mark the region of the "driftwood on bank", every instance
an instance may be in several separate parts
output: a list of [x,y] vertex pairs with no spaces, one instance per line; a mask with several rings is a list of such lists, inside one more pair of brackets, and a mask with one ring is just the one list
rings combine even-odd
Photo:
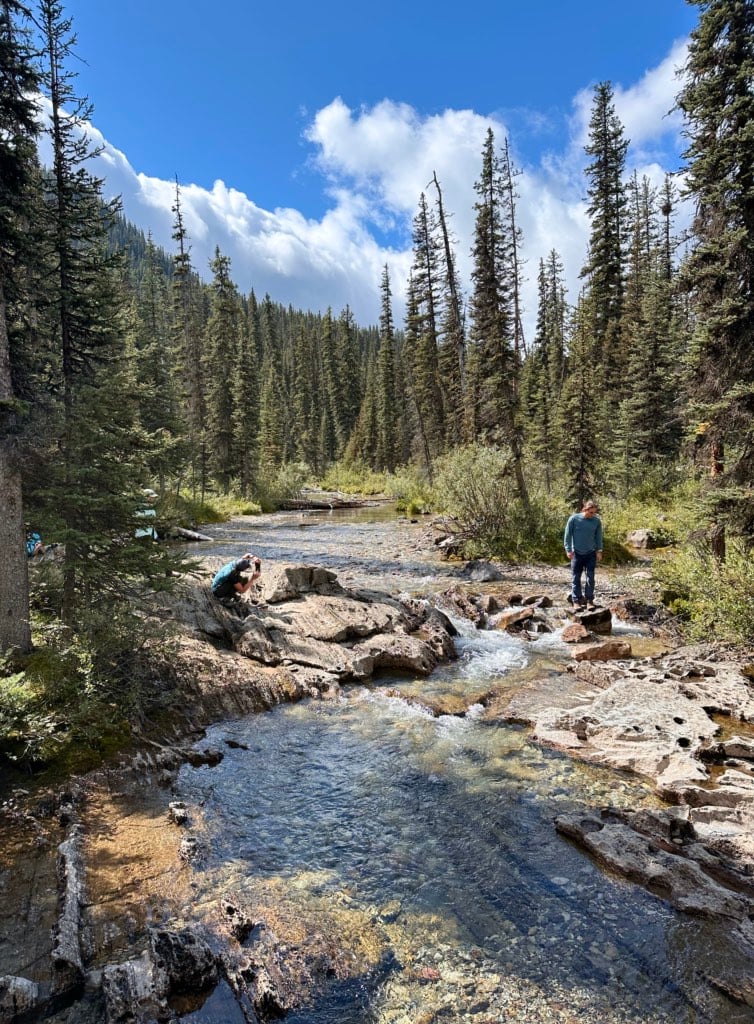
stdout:
[[374,503],[363,499],[351,498],[343,498],[333,495],[325,498],[309,498],[287,499],[280,503],[281,510],[290,511],[323,510],[344,509],[366,507]]
[[195,531],[176,526],[170,528],[170,536],[186,540],[197,542],[211,541],[213,538]]

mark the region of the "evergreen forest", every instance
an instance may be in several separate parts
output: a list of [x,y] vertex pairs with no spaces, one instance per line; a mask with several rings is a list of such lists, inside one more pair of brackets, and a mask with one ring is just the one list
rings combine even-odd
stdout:
[[[566,514],[593,497],[603,509],[615,559],[626,529],[651,526],[673,547],[662,565],[667,601],[691,632],[745,641],[754,631],[752,596],[754,525],[754,6],[746,0],[687,0],[699,12],[675,101],[684,118],[684,168],[660,185],[626,172],[630,147],[607,80],[594,87],[584,185],[590,228],[577,296],[566,295],[562,256],[554,249],[524,263],[517,178],[510,142],[488,130],[479,155],[469,287],[460,282],[451,216],[436,174],[416,201],[405,319],[396,323],[390,265],[381,272],[379,323],[358,325],[350,308],[304,311],[237,287],[230,259],[217,248],[209,269],[193,265],[179,182],[175,183],[173,249],[167,253],[124,218],[90,170],[90,100],[76,93],[75,31],[60,0],[0,0],[0,558],[0,734],[34,720],[36,738],[51,734],[61,709],[50,706],[50,680],[77,729],[110,727],[139,696],[133,657],[141,602],[171,583],[183,565],[167,544],[144,544],[133,529],[149,488],[156,492],[161,520],[192,525],[211,509],[272,510],[306,484],[395,495],[406,508],[453,514],[462,526],[466,555],[562,561],[561,536]],[[65,550],[59,572],[30,581],[25,523]],[[535,334],[525,338],[521,293],[524,275],[537,275],[538,299]],[[677,228],[680,200],[693,204],[691,231]],[[36,154],[44,136],[53,164],[42,167]]]

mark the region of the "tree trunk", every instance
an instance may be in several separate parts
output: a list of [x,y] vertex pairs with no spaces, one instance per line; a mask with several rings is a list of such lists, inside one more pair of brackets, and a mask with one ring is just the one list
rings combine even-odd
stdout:
[[17,458],[17,442],[15,434],[17,416],[14,406],[7,327],[5,294],[0,280],[0,506],[3,510],[0,520],[0,624],[0,652],[14,649],[27,654],[31,648],[31,637],[29,619],[29,590],[27,558],[24,543],[24,516],[21,478]]

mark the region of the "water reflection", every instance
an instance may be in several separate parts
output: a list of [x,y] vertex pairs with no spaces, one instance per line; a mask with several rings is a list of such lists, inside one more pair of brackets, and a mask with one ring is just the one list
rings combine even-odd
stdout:
[[[326,906],[344,914],[343,944],[358,943],[358,921],[377,926],[388,950],[375,955],[375,969],[355,979],[335,983],[317,1002],[288,1017],[292,1024],[409,1024],[437,1020],[598,1022],[602,1024],[742,1024],[753,1019],[749,1008],[734,1006],[708,986],[705,976],[737,968],[735,945],[721,926],[678,914],[660,900],[603,872],[553,829],[554,816],[586,806],[655,804],[652,792],[634,777],[572,761],[529,744],[527,730],[489,720],[474,705],[464,717],[434,714],[400,697],[471,697],[483,688],[515,686],[533,674],[554,677],[561,670],[564,646],[557,633],[529,645],[503,632],[482,633],[460,623],[459,660],[425,679],[392,678],[348,690],[339,702],[305,703],[215,727],[206,739],[217,746],[234,741],[219,767],[184,768],[179,779],[180,798],[203,806],[209,852],[204,873],[197,874],[197,902],[231,890],[294,903],[305,921]],[[313,562],[335,568],[342,582],[395,588],[439,590],[458,576],[453,566],[439,566],[413,548],[411,530],[396,535],[392,513],[320,515],[308,529],[299,514],[265,524],[248,521],[216,528],[212,552],[225,556],[252,548],[265,559]],[[214,1018],[197,1011],[190,1020],[207,1024]]]
[[[640,890],[609,878],[553,831],[553,815],[589,803],[638,804],[653,798],[637,781],[581,765],[529,745],[524,731],[468,718],[435,717],[389,695],[378,685],[333,704],[299,705],[216,728],[208,738],[217,744],[231,738],[249,749],[231,748],[218,768],[184,769],[180,797],[202,803],[211,828],[211,851],[205,883],[210,888],[232,884],[241,890],[261,878],[287,879],[300,904],[344,893],[367,913],[392,902],[400,908],[400,960],[420,956],[425,946],[481,953],[482,960],[541,987],[586,991],[600,1021],[732,1021],[714,999],[694,975],[706,947],[693,939],[700,927]],[[309,1024],[327,1020],[334,1007],[348,1021],[348,998],[342,989],[330,1001],[306,1010]],[[374,992],[370,1011],[379,1019],[381,993]]]

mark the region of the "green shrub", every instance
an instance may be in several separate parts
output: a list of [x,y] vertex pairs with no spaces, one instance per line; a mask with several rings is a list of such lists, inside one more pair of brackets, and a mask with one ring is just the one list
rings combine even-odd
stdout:
[[694,527],[697,502],[692,481],[686,481],[675,486],[668,486],[663,490],[657,487],[655,482],[649,483],[634,492],[630,497],[623,501],[608,496],[599,499],[602,518],[611,536],[622,542],[633,531],[646,528],[652,531],[661,547],[681,543]]
[[705,543],[697,543],[657,559],[654,571],[663,588],[662,596],[664,603],[685,623],[684,630],[693,639],[712,639],[750,644],[754,630],[754,553],[739,542],[728,543],[725,562],[718,563]]
[[302,489],[310,477],[310,469],[306,464],[290,462],[261,474],[257,482],[256,492],[260,507],[265,513],[277,510],[283,501],[299,497]]
[[375,471],[360,461],[349,462],[339,461],[330,466],[321,480],[320,485],[323,489],[362,495],[394,495],[394,478],[389,474]]
[[211,493],[205,495],[204,501],[194,500],[186,496],[177,497],[171,493],[159,502],[159,520],[161,524],[172,523],[190,529],[202,524],[221,523],[236,515],[258,515],[261,511],[261,506],[248,498],[235,495],[219,495]]

